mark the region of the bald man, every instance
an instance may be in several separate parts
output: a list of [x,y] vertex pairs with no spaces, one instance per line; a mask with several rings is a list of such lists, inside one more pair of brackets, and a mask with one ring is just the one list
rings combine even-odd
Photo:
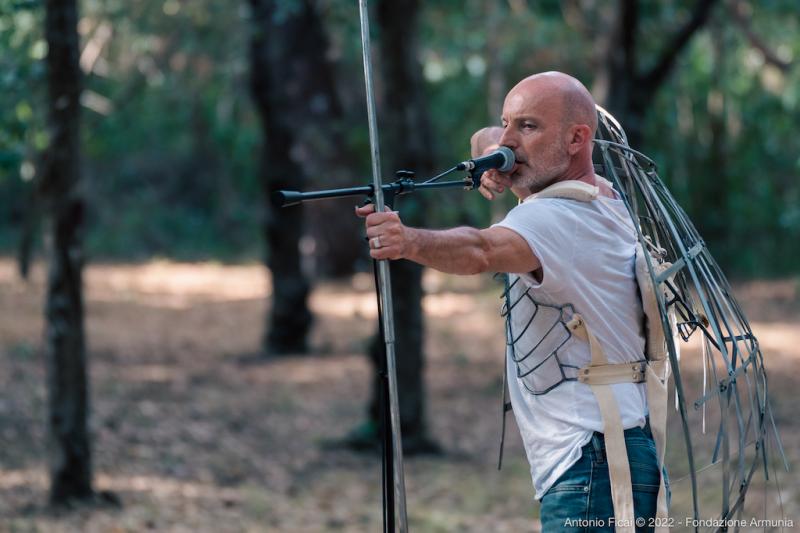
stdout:
[[[594,174],[591,151],[598,120],[592,96],[578,80],[563,73],[549,72],[524,78],[508,94],[503,105],[502,128],[487,128],[476,133],[470,141],[474,156],[503,145],[514,151],[515,163],[509,173],[485,172],[479,190],[489,200],[509,189],[522,201],[501,222],[485,229],[462,227],[442,231],[405,227],[396,212],[376,213],[371,205],[356,209],[357,214],[365,218],[371,256],[377,259],[408,259],[447,273],[474,274],[485,272],[509,272],[508,327],[513,330],[507,361],[509,394],[530,465],[536,497],[541,500],[542,531],[584,531],[588,520],[592,531],[614,531],[614,512],[604,445],[603,418],[591,387],[576,380],[577,369],[587,366],[592,358],[589,343],[574,335],[556,340],[551,333],[575,311],[583,317],[604,350],[609,363],[626,363],[644,360],[643,316],[634,271],[636,234],[626,208],[606,180]],[[630,465],[635,516],[645,519],[645,532],[656,513],[656,497],[660,481],[655,448],[647,421],[646,392],[642,383],[616,383],[611,386],[619,408]],[[557,197],[539,197],[535,194],[564,181],[577,181],[600,188],[597,199],[586,202]]]

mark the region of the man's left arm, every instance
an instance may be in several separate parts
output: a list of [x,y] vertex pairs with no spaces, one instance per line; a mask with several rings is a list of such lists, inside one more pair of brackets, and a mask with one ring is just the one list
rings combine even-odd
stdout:
[[355,209],[358,216],[365,217],[371,256],[376,259],[407,259],[443,272],[459,274],[475,274],[483,272],[499,272],[528,273],[539,269],[541,264],[524,238],[512,230],[501,227],[492,227],[481,230],[469,227],[462,227],[446,230],[429,230],[404,226],[396,212],[375,213],[373,204]]

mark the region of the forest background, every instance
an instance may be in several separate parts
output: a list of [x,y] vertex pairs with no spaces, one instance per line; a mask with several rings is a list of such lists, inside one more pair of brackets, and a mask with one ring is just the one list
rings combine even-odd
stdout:
[[[244,2],[85,1],[81,3],[81,64],[84,74],[83,186],[90,207],[85,250],[92,260],[141,260],[154,257],[182,259],[258,260],[262,253],[260,222],[263,212],[258,171],[261,131],[249,91],[249,41],[252,31],[251,9]],[[800,136],[796,135],[800,105],[800,73],[790,66],[799,53],[797,5],[789,0],[723,2],[677,58],[673,73],[653,95],[642,120],[641,150],[657,161],[663,178],[693,220],[728,273],[737,276],[774,276],[796,271],[800,242]],[[616,24],[617,3],[583,1],[499,2],[439,0],[420,4],[417,54],[424,79],[425,112],[429,117],[432,159],[439,170],[467,157],[469,135],[483,125],[498,124],[502,97],[511,84],[532,72],[555,68],[576,75],[608,105],[602,38]],[[43,10],[38,2],[3,0],[0,12],[0,62],[0,249],[12,254],[17,250],[38,163],[37,155],[46,147]],[[356,6],[351,2],[320,0],[315,7],[328,37],[326,46],[313,52],[332,61],[333,83],[342,111],[332,122],[312,125],[340,149],[349,182],[359,184],[369,180],[368,142],[359,48]],[[693,1],[642,2],[635,54],[640,65],[652,68],[669,37],[690,17]],[[441,226],[460,218],[464,201],[477,222],[488,223],[490,206],[474,197],[454,202],[452,194],[435,198],[434,217]],[[309,175],[307,188],[325,188],[327,175],[322,171]],[[299,0],[276,3],[277,17],[303,3]],[[308,127],[301,115],[291,119],[297,128]]]

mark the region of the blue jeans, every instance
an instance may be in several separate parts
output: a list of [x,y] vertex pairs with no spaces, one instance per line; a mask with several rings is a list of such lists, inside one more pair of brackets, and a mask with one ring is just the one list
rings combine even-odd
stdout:
[[[558,532],[613,532],[613,507],[603,434],[595,432],[591,441],[582,448],[582,457],[558,479],[542,498],[540,515],[543,533]],[[657,497],[660,481],[655,444],[649,426],[642,428],[633,428],[624,431],[631,474],[635,517],[644,519],[644,527],[636,527],[636,532],[652,532],[657,506]],[[670,496],[667,474],[664,468],[665,483],[668,501]]]

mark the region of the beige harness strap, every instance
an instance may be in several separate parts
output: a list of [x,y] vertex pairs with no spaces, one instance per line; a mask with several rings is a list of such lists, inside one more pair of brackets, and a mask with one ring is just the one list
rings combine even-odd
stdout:
[[[667,354],[664,330],[659,320],[660,313],[652,279],[650,275],[645,254],[650,253],[637,243],[636,253],[635,272],[646,319],[646,349],[649,361],[647,368],[647,393],[651,430],[655,442],[660,476],[660,484],[657,498],[656,533],[668,533],[668,510],[663,471],[663,465],[665,456],[669,366],[667,362]],[[670,267],[670,263],[653,264],[657,274]],[[655,248],[650,242],[646,241],[647,246]]]
[[632,383],[640,383],[646,381],[646,362],[612,364],[598,365],[590,365],[579,370],[578,381],[591,385],[603,385],[627,382]]
[[[619,533],[634,533],[634,510],[631,477],[620,412],[610,384],[595,383],[590,385],[597,400],[603,421],[603,428],[615,519],[615,530]],[[589,342],[591,351],[591,366],[580,369],[579,376],[588,368],[591,374],[592,367],[604,368],[608,372],[612,367],[629,378],[633,375],[630,365],[609,365],[602,348],[594,336],[588,329],[581,316],[576,313],[566,326],[578,337]]]
[[535,193],[525,198],[525,201],[540,198],[565,198],[579,201],[588,202],[592,201],[598,197],[600,187],[591,185],[587,183],[575,180],[565,180],[567,181],[558,182],[537,193]]
[[[660,484],[657,499],[657,519],[655,533],[665,533],[669,530],[668,525],[668,510],[663,472],[663,466],[665,453],[667,406],[667,379],[663,379],[657,374],[666,375],[666,365],[664,360],[647,365],[647,395],[651,428],[656,447],[660,480]],[[656,371],[657,366],[663,367]]]

